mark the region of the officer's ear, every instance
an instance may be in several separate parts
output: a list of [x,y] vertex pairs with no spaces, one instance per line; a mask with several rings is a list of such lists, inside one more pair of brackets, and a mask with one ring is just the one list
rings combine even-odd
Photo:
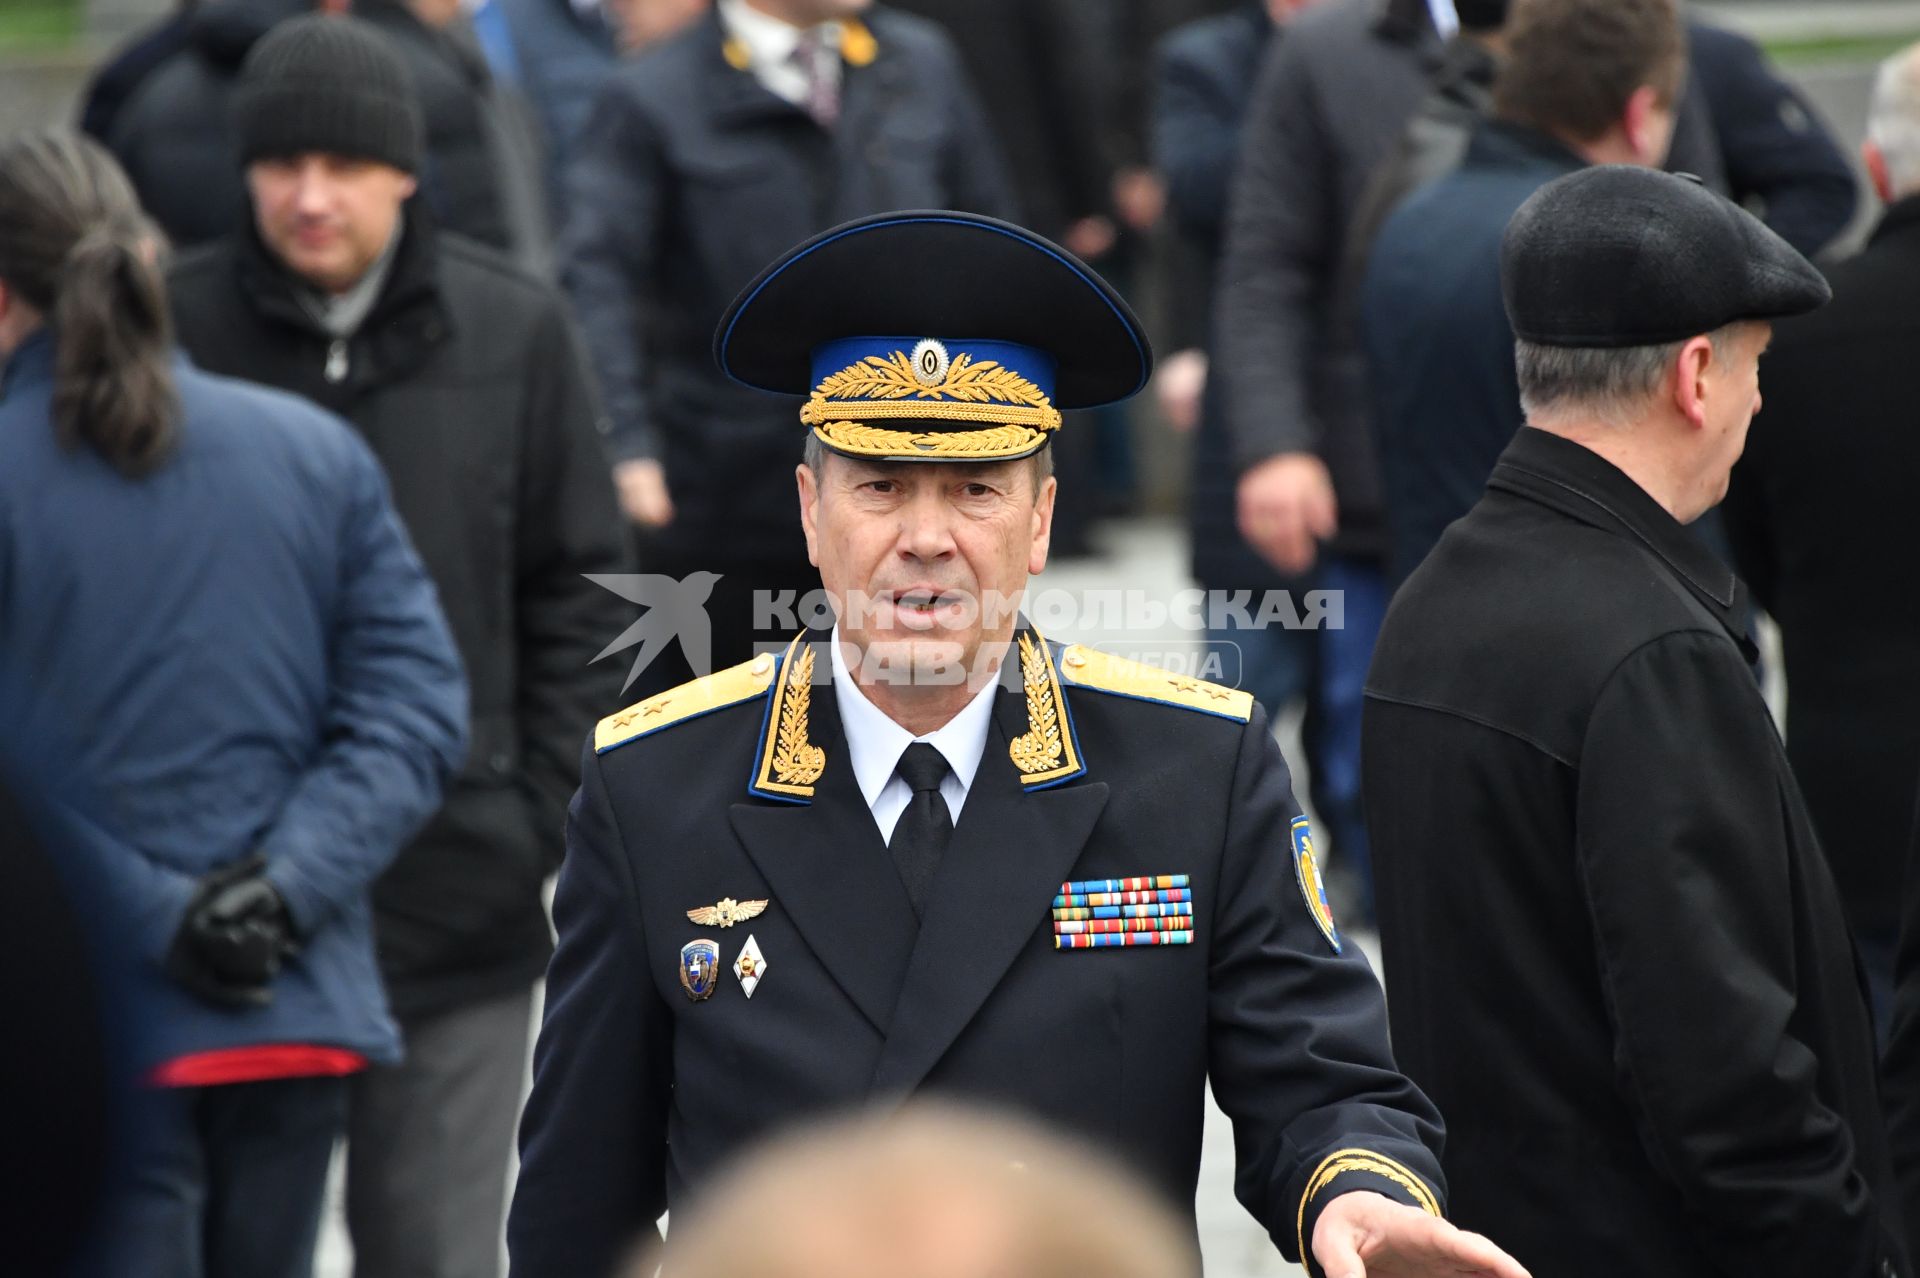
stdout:
[[795,474],[800,513],[810,563],[817,568],[819,564],[817,549],[816,515],[819,496],[818,478],[812,466],[803,462],[796,467]]

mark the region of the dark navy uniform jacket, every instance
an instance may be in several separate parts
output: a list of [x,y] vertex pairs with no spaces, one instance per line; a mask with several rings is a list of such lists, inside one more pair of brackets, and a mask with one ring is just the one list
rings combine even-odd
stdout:
[[[604,721],[587,753],[554,907],[559,928],[509,1230],[513,1278],[605,1278],[620,1254],[748,1144],[795,1120],[924,1092],[1014,1108],[1108,1148],[1190,1214],[1200,1156],[1205,1082],[1236,1125],[1239,1197],[1291,1257],[1332,1195],[1363,1188],[1438,1211],[1440,1117],[1391,1062],[1380,990],[1364,957],[1308,907],[1318,876],[1294,851],[1309,844],[1280,751],[1249,696],[1076,648],[1035,646],[1020,679],[1003,682],[987,744],[919,924],[846,757],[821,633],[663,695]],[[1057,950],[1051,912],[1064,881],[1189,875],[1195,924],[1190,945]],[[702,937],[718,942],[720,974],[710,998],[692,1001],[679,979],[681,947]],[[725,928],[695,925],[687,911],[726,899],[769,901],[763,915]],[[750,935],[766,963],[751,999],[731,969]]]
[[1883,1278],[1906,1273],[1876,1083],[1874,1043],[1839,896],[1750,665],[1745,588],[1633,480],[1588,449],[1536,429],[1522,429],[1500,460],[1483,501],[1455,525],[1393,600],[1368,679],[1364,769],[1396,1052],[1450,1119],[1446,1163],[1457,1224],[1493,1236],[1533,1273],[1561,1278],[1807,1278]]

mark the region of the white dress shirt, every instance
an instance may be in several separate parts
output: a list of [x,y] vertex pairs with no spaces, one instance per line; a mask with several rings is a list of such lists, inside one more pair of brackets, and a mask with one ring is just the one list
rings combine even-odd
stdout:
[[836,626],[830,640],[834,690],[851,766],[860,790],[880,830],[883,841],[889,841],[898,820],[912,798],[912,789],[896,771],[899,760],[908,745],[918,741],[935,746],[951,768],[941,784],[941,792],[955,825],[984,753],[990,729],[993,699],[1000,687],[997,679],[985,685],[951,721],[928,735],[915,737],[879,709],[860,688],[844,661]]
[[1435,29],[1442,39],[1451,39],[1459,30],[1459,21],[1453,0],[1427,0]]
[[747,48],[751,72],[770,92],[804,109],[808,106],[815,74],[833,78],[836,82],[841,72],[840,46],[844,29],[837,20],[814,28],[820,35],[814,68],[805,67],[796,55],[807,29],[797,27],[752,7],[743,0],[718,0],[718,9],[729,34]]

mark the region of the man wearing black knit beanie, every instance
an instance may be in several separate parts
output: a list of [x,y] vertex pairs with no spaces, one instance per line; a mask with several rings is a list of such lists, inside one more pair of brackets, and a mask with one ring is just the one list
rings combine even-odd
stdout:
[[589,663],[628,622],[620,600],[583,576],[624,571],[624,538],[596,426],[599,413],[561,297],[487,246],[437,229],[414,191],[424,163],[422,119],[405,65],[380,30],[354,18],[301,17],[277,26],[248,56],[237,92],[238,131],[252,225],[181,260],[174,272],[175,315],[182,343],[201,367],[298,392],[343,416],[364,435],[386,468],[396,504],[438,589],[469,677],[473,728],[467,764],[447,785],[444,806],[374,885],[375,936],[382,974],[405,1043],[406,1061],[356,1072],[349,1090],[347,1205],[357,1278],[497,1278],[507,1170],[525,1067],[533,991],[551,949],[541,885],[558,863],[565,808],[577,778],[577,738],[617,705],[619,673]]

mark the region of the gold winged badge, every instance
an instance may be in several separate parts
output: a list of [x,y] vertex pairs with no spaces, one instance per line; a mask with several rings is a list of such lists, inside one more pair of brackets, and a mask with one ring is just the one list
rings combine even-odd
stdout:
[[769,901],[764,899],[759,900],[737,901],[732,898],[723,898],[716,905],[700,907],[687,911],[687,917],[696,924],[702,926],[716,926],[724,929],[757,917],[767,909]]

